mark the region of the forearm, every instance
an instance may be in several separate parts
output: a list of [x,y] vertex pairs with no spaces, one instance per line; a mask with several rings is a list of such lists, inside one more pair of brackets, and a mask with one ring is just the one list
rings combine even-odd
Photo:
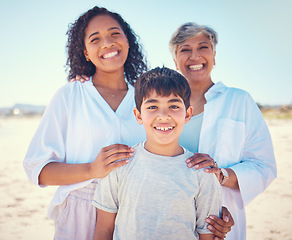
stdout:
[[96,223],[96,227],[95,231],[94,240],[112,240],[113,238],[113,236],[115,224],[116,213],[112,213],[106,212],[102,210],[98,210]]
[[75,164],[71,164],[56,162],[50,162],[43,168],[39,176],[39,184],[42,185],[67,185],[76,183],[88,180],[94,178],[95,178],[92,173],[90,163]]
[[94,237],[94,240],[112,240],[113,238],[113,237],[112,233],[108,232],[109,231],[104,231],[101,229],[97,230],[99,229],[96,229]]
[[126,164],[129,162],[129,158],[133,156],[134,149],[126,145],[122,144],[115,144],[108,146],[101,149],[98,155],[93,162],[88,163],[74,164],[69,164],[57,162],[52,162],[47,164],[42,170],[39,176],[39,185],[65,185],[72,184],[84,181],[95,178],[102,178],[106,176],[111,171],[116,168]]

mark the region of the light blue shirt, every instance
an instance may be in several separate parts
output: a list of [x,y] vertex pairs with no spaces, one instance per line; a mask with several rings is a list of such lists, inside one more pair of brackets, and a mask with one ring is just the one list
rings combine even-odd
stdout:
[[203,118],[204,113],[202,113],[196,116],[192,116],[191,120],[186,124],[185,125],[180,137],[179,143],[187,149],[194,153],[198,152],[199,142],[200,135]]

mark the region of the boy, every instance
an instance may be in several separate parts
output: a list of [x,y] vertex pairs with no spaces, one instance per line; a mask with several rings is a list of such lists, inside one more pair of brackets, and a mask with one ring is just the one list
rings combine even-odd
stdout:
[[102,179],[97,187],[92,204],[98,208],[98,215],[95,235],[95,239],[125,239],[129,240],[154,239],[213,239],[213,235],[207,228],[205,218],[211,214],[219,216],[221,208],[221,187],[215,175],[206,173],[202,169],[198,170],[187,168],[185,160],[194,154],[179,145],[179,137],[185,124],[190,120],[193,110],[190,104],[190,89],[186,79],[176,71],[165,68],[156,68],[140,76],[135,85],[135,97],[136,107],[133,112],[139,124],[143,124],[145,129],[147,138],[146,142],[135,145],[134,155],[128,164],[112,171],[106,178]]

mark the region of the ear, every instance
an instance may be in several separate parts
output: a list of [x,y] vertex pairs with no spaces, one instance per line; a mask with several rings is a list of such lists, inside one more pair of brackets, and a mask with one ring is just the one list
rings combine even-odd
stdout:
[[176,60],[173,58],[174,64],[175,62],[176,70],[180,71],[179,70],[178,65]]
[[216,52],[217,51],[214,51],[213,58],[214,65],[213,66],[217,65],[216,64],[215,60]]
[[86,61],[88,61],[89,63],[90,59],[91,58],[89,58],[87,50],[85,48],[84,53],[84,55],[86,59]]
[[135,117],[139,125],[142,125],[143,123],[142,117],[141,114],[137,108],[135,107],[133,110]]
[[192,106],[188,106],[190,107],[186,110],[185,123],[188,123],[190,120],[192,116],[193,112],[193,107]]

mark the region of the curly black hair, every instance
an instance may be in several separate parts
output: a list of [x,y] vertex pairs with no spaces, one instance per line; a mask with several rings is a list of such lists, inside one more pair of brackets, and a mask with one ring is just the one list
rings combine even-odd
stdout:
[[142,48],[138,41],[138,37],[134,32],[126,21],[118,14],[110,11],[105,8],[102,8],[95,6],[79,17],[74,23],[70,24],[67,32],[68,38],[66,48],[67,52],[67,56],[66,69],[68,73],[68,80],[76,77],[76,75],[85,75],[90,76],[94,75],[96,69],[94,65],[90,62],[86,61],[84,54],[85,46],[84,39],[85,35],[85,31],[88,25],[89,21],[93,18],[98,15],[109,15],[119,23],[127,38],[130,46],[128,56],[126,61],[124,65],[124,73],[126,78],[129,83],[133,85],[136,80],[143,72],[147,71],[147,67],[146,60],[142,52]]

